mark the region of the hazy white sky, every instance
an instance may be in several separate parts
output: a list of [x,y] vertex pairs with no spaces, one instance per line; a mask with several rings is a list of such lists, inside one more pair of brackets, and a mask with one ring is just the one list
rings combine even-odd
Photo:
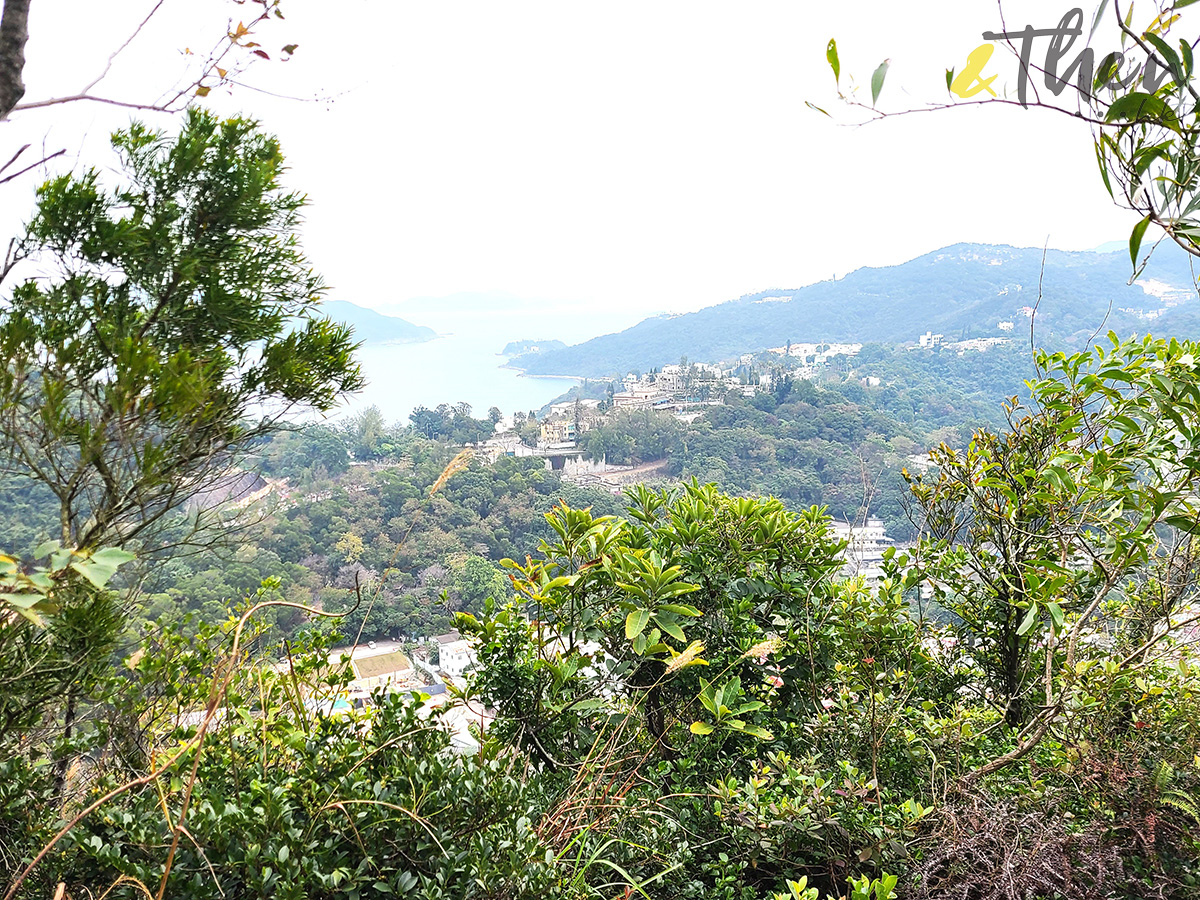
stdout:
[[[824,51],[829,37],[838,38],[844,72],[865,83],[883,57],[893,64],[879,105],[891,111],[946,97],[943,74],[1001,24],[995,0],[871,0],[867,2],[620,0],[589,2],[285,0],[286,19],[262,34],[267,50],[299,43],[291,63],[255,66],[245,80],[272,91],[329,101],[296,103],[241,89],[207,98],[218,110],[254,114],[281,137],[292,168],[290,181],[313,199],[304,234],[308,252],[340,298],[371,307],[463,291],[491,291],[605,306],[622,325],[653,312],[690,310],[765,288],[798,286],[863,266],[892,265],[953,242],[972,241],[1085,249],[1128,234],[1135,217],[1112,206],[1099,180],[1087,126],[1051,112],[995,107],[913,115],[853,128],[854,113],[838,104]],[[109,55],[153,5],[152,0],[32,0],[27,100],[76,91],[98,74]],[[126,97],[154,97],[170,84],[185,46],[209,46],[246,9],[229,0],[166,0],[153,26],[125,51],[97,93]],[[27,140],[70,149],[71,163],[103,161],[103,136],[131,114],[108,107],[79,104],[19,114],[0,126],[0,157]],[[1069,3],[1005,2],[1008,27],[1052,27]],[[0,189],[0,224],[7,235],[30,207],[27,188]],[[998,55],[990,67],[1012,84],[1016,64]],[[829,109],[835,122],[805,107],[805,99]]]

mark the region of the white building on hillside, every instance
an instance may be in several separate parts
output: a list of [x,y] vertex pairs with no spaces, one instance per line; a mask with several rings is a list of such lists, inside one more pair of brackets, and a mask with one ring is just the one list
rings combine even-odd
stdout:
[[883,577],[882,565],[884,552],[893,545],[892,539],[887,536],[883,521],[876,517],[869,517],[865,524],[852,524],[835,520],[833,526],[836,538],[849,541],[843,553],[846,564],[843,571],[848,575],[861,575],[869,581],[877,580]]
[[459,632],[456,630],[434,637],[438,645],[439,660],[438,665],[441,671],[453,678],[461,678],[467,669],[477,664],[477,657],[469,641],[462,638]]
[[943,343],[944,335],[940,334],[935,334],[929,331],[924,334],[919,336],[919,345],[923,348],[934,348],[939,346]]

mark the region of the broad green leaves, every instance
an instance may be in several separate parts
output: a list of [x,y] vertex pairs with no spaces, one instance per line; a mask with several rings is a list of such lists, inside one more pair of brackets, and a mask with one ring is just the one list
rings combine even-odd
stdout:
[[1038,364],[1045,377],[1030,384],[1036,405],[1029,411],[1013,409],[1008,433],[978,432],[964,452],[941,448],[932,453],[939,470],[936,480],[910,479],[913,494],[925,513],[926,534],[918,555],[918,567],[944,591],[942,602],[957,614],[960,636],[975,643],[974,656],[998,696],[1009,697],[1010,724],[1020,725],[1028,708],[1024,700],[1044,680],[1045,662],[1031,659],[1036,646],[1064,641],[1068,671],[1082,637],[1094,630],[1099,605],[1124,581],[1162,557],[1167,527],[1193,534],[1200,518],[1194,499],[1200,474],[1200,378],[1195,363],[1199,349],[1191,343],[1146,339],[1122,341],[1110,334],[1109,345],[1074,354],[1038,354]]
[[626,620],[625,631],[625,635],[628,640],[633,641],[639,637],[649,623],[651,618],[651,613],[648,609],[640,608],[635,608],[629,612]]
[[[626,638],[632,641],[634,652],[639,655],[663,653],[668,647],[661,640],[663,634],[682,644],[686,644],[687,638],[682,626],[683,619],[700,617],[700,611],[693,606],[667,602],[697,590],[698,586],[682,580],[681,566],[665,566],[658,552],[633,550],[618,557],[615,572],[618,587],[627,598],[621,602],[622,608],[628,608],[625,629]],[[642,634],[652,622],[655,629],[648,635]]]
[[1176,132],[1180,132],[1180,122],[1174,110],[1158,96],[1141,92],[1132,92],[1118,98],[1111,103],[1105,113],[1105,121],[1109,123],[1152,123],[1162,125]]
[[762,709],[766,705],[760,701],[748,701],[743,699],[744,695],[740,678],[735,677],[720,685],[701,678],[701,690],[698,696],[699,701],[712,718],[711,723],[700,720],[694,721],[689,727],[693,734],[708,735],[721,730],[743,733],[764,740],[772,740],[770,732],[747,721],[744,716]]
[[[481,620],[461,615],[460,626],[479,638],[482,669],[478,683],[482,698],[501,709],[501,722],[536,756],[545,751],[549,758],[573,757],[591,747],[604,725],[635,717],[653,741],[686,742],[686,736],[714,736],[715,748],[730,739],[771,739],[769,698],[781,682],[774,657],[783,642],[776,629],[794,607],[828,591],[826,582],[841,566],[827,520],[819,508],[793,515],[778,500],[725,496],[714,486],[694,483],[672,491],[630,490],[629,521],[592,517],[590,512],[559,504],[546,518],[554,537],[541,545],[542,560],[506,561],[529,622],[524,625],[516,608],[487,610]],[[713,675],[701,682],[696,673],[702,668]]]
[[35,552],[34,559],[47,559],[47,565],[30,570],[25,570],[15,558],[0,554],[0,611],[6,606],[39,626],[46,624],[42,616],[56,613],[59,608],[55,600],[56,591],[72,573],[82,576],[95,590],[102,590],[115,574],[119,567],[135,558],[132,553],[113,548],[106,548],[92,552],[62,548],[57,540],[40,545]]

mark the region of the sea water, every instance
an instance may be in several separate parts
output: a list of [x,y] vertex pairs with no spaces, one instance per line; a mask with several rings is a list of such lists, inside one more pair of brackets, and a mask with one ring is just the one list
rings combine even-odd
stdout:
[[506,367],[508,360],[500,353],[508,342],[519,340],[559,340],[572,344],[635,324],[642,317],[636,312],[617,314],[591,306],[524,301],[503,295],[463,295],[379,307],[380,311],[434,328],[440,335],[431,341],[415,344],[365,343],[357,353],[368,383],[365,389],[345,402],[331,417],[341,419],[371,405],[378,406],[387,421],[407,424],[409,414],[418,406],[433,408],[440,404],[469,403],[476,418],[485,418],[490,407],[497,406],[505,417],[538,409],[578,383],[579,379],[568,377],[525,377],[519,370]]

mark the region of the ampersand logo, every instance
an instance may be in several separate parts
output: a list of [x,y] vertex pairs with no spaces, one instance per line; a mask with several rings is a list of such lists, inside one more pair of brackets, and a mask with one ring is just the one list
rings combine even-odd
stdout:
[[982,44],[969,54],[967,64],[961,73],[953,80],[950,89],[953,93],[965,99],[971,98],[985,90],[993,97],[998,97],[997,93],[991,86],[998,76],[983,77],[983,70],[992,57],[995,47],[991,44]]

